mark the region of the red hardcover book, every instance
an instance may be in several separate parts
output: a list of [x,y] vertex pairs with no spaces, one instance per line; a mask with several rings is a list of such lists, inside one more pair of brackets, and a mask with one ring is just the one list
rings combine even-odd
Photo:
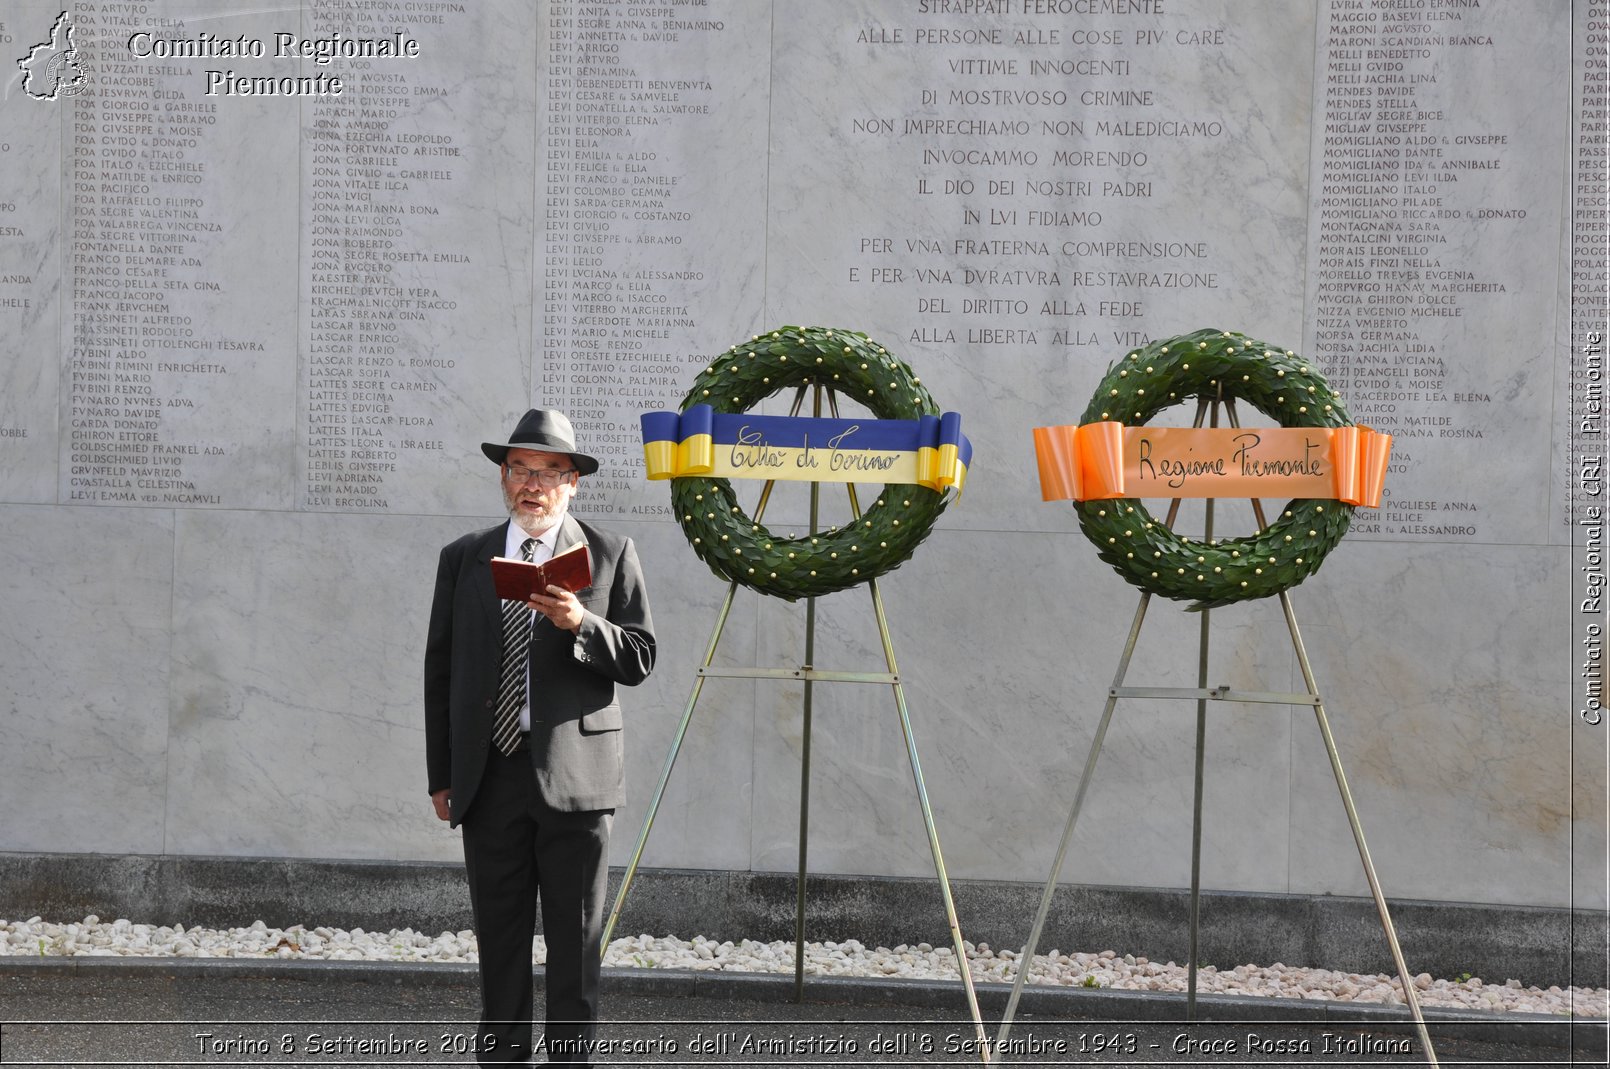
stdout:
[[532,593],[547,594],[547,586],[556,585],[574,593],[587,588],[592,582],[590,551],[585,543],[577,543],[540,564],[502,557],[492,557],[491,564],[496,592],[501,599],[527,601]]

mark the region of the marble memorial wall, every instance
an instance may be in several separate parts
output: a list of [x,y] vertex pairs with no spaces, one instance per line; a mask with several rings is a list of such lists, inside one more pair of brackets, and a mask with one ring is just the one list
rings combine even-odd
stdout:
[[[1076,421],[1104,367],[1138,344],[1207,326],[1239,330],[1309,355],[1362,422],[1395,435],[1387,498],[1294,596],[1385,886],[1396,897],[1602,906],[1604,762],[1600,699],[1607,8],[1595,0],[932,0],[473,3],[311,0],[295,8],[85,0],[69,10],[22,0],[0,17],[0,41],[15,60],[0,108],[0,543],[4,552],[5,794],[39,815],[12,828],[0,849],[442,859],[458,855],[424,798],[418,668],[436,549],[500,512],[494,472],[477,451],[532,405],[567,409],[601,464],[574,507],[639,541],[661,632],[661,667],[630,701],[630,793],[615,851],[624,860],[726,588],[691,556],[662,487],[643,480],[637,414],[678,405],[690,379],[726,346],[772,325],[803,323],[862,329],[908,361],[976,443],[974,479],[917,556],[882,582],[948,864],[959,878],[1042,880],[1124,638],[1135,594],[1096,560],[1067,508],[1040,503],[1028,428]],[[1205,882],[1231,890],[1366,893],[1311,716],[1298,708],[1216,709],[1208,756]],[[789,870],[796,863],[799,692],[766,682],[709,685],[645,858],[650,865]],[[845,873],[932,874],[891,702],[860,688],[818,688],[812,867]],[[1188,702],[1121,705],[1079,835],[1078,882],[1170,886],[1188,883],[1192,742]],[[1257,602],[1214,613],[1215,681],[1252,689],[1301,689],[1279,608]],[[719,658],[733,664],[798,664],[801,608],[740,593]],[[1194,684],[1197,623],[1167,605],[1147,622],[1131,681]],[[881,670],[864,592],[822,598],[821,662]],[[804,501],[779,494],[775,522],[804,524]],[[1219,507],[1219,533],[1252,519],[1232,502]]]

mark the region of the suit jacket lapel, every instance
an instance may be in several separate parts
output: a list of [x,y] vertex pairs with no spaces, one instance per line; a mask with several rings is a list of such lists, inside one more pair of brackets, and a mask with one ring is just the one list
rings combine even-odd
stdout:
[[556,554],[577,543],[585,541],[585,537],[577,520],[567,513],[561,522],[558,534],[556,537],[554,550]]
[[[585,534],[577,520],[567,513],[562,521],[556,538],[554,550],[556,554],[578,543],[586,542]],[[578,596],[583,592],[577,591]]]
[[[502,616],[502,602],[496,595],[489,562],[493,557],[502,555],[507,537],[507,524],[489,530],[475,553],[477,571],[475,585],[486,611],[500,621]],[[501,622],[496,627],[501,635]]]

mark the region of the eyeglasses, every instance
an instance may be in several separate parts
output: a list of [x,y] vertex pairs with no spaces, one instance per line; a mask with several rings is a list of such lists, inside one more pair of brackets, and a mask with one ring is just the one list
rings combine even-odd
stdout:
[[576,469],[535,469],[513,464],[505,464],[505,477],[511,482],[517,485],[525,485],[534,478],[543,489],[552,489],[570,481],[571,476],[577,474]]

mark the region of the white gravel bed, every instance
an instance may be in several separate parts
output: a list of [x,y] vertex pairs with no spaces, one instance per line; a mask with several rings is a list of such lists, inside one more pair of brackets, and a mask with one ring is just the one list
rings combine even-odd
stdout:
[[[381,932],[323,927],[272,928],[259,920],[249,927],[224,930],[133,923],[125,918],[105,923],[93,914],[78,922],[0,921],[0,955],[43,957],[122,956],[467,963],[478,960],[473,931],[443,932],[435,936],[409,929]],[[1401,1005],[1399,978],[1274,965],[1245,964],[1222,970],[1207,964],[1198,970],[1198,993]],[[794,967],[793,942],[717,942],[696,935],[692,940],[641,935],[614,939],[605,958],[605,966],[792,974]],[[1604,1018],[1610,1008],[1610,990],[1589,988],[1525,987],[1516,979],[1493,985],[1479,978],[1435,979],[1423,972],[1414,979],[1421,1006]],[[1188,974],[1184,966],[1106,950],[1096,953],[1065,953],[1055,949],[1034,958],[1029,983],[1138,991],[1185,992]],[[853,940],[806,943],[806,975],[948,980],[957,978],[954,950],[947,946],[867,947]],[[965,943],[973,977],[980,982],[1012,982],[1019,953]],[[539,936],[534,944],[534,963],[543,962],[546,948]]]

